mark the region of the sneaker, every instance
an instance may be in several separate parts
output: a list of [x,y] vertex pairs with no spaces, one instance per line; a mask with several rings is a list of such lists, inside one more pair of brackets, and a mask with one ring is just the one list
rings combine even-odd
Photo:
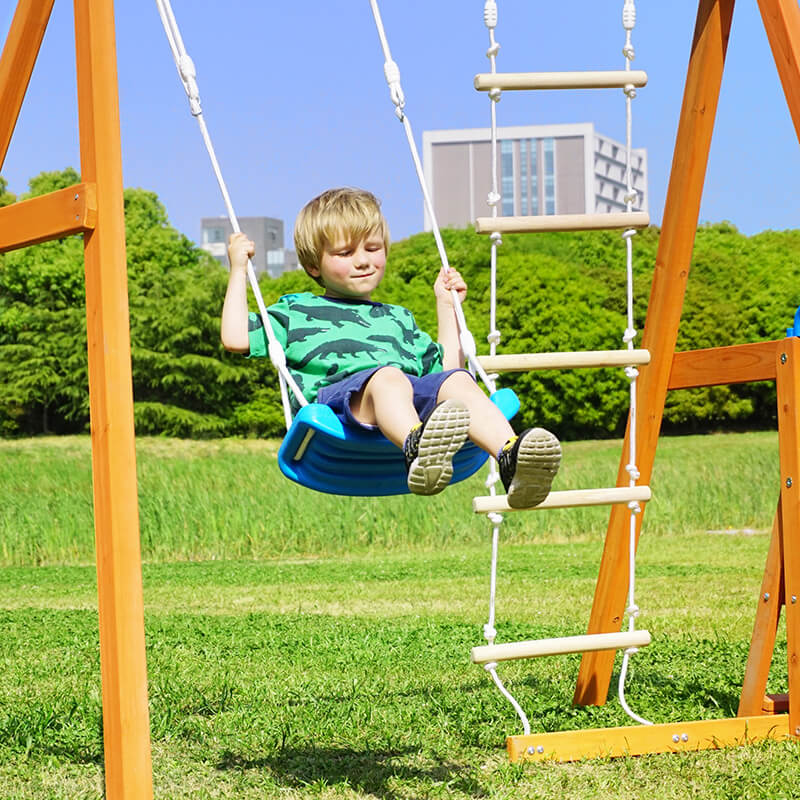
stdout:
[[408,475],[406,484],[412,493],[422,495],[432,495],[440,492],[449,484],[453,474],[452,460],[466,439],[469,426],[469,412],[459,400],[451,399],[438,404],[424,422],[418,423],[409,433],[403,447]]
[[528,428],[521,435],[510,438],[498,455],[500,476],[507,493],[507,502],[511,508],[523,508],[535,506],[542,502],[548,494],[553,480],[559,468],[561,457],[561,448],[558,439],[550,432],[541,428]]

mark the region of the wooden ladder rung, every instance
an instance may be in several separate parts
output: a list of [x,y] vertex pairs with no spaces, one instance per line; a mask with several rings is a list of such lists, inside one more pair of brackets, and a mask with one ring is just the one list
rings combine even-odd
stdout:
[[475,222],[475,229],[477,234],[506,233],[523,233],[634,229],[647,227],[649,223],[649,216],[648,212],[636,211],[632,212],[614,212],[595,214],[569,214],[495,217],[478,217]]
[[623,88],[628,85],[642,87],[646,85],[648,80],[646,72],[639,70],[613,70],[609,71],[572,71],[516,73],[482,73],[475,76],[474,82],[475,90],[488,91],[492,89],[511,90],[555,90]]
[[636,486],[632,487],[622,487],[560,491],[552,492],[538,505],[528,508],[513,508],[508,505],[506,495],[488,496],[480,496],[473,498],[473,512],[480,513],[518,511],[590,506],[624,504],[631,502],[645,502],[651,500],[651,491],[649,486]]
[[650,352],[645,349],[632,349],[634,350],[583,351],[551,353],[517,354],[506,354],[491,356],[479,356],[478,361],[487,372],[516,372],[557,369],[571,369],[645,365],[650,363]]
[[483,664],[491,662],[550,656],[563,654],[622,649],[649,645],[651,641],[651,634],[645,630],[631,632],[601,633],[488,645],[474,647],[471,651],[471,659],[473,663]]

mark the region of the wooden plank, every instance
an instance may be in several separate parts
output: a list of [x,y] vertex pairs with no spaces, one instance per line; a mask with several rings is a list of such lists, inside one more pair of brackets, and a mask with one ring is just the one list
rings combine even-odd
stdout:
[[44,195],[0,208],[0,253],[50,240],[94,230],[97,210],[96,187],[92,184],[82,183]]
[[87,330],[100,640],[106,797],[112,800],[151,800],[152,784],[136,468],[123,195],[113,0],[74,0],[82,177],[97,186],[97,222],[94,231],[85,235]]
[[789,737],[788,715],[773,716],[757,716],[683,723],[668,723],[649,726],[636,726],[513,736],[506,739],[510,761],[556,761],[563,762],[592,758],[635,756],[656,753],[671,753],[706,750],[718,750],[726,747],[739,746],[765,740],[783,740]]
[[650,351],[641,349],[611,351],[583,351],[552,353],[518,354],[506,354],[491,356],[479,356],[478,361],[487,372],[516,372],[540,370],[615,367],[631,365],[647,365],[650,361]]
[[647,73],[641,70],[611,70],[607,71],[579,71],[504,73],[485,73],[477,74],[474,79],[474,88],[479,91],[487,91],[497,88],[503,90],[559,90],[623,88],[627,86],[642,87],[647,84]]
[[800,7],[797,0],[758,0],[761,15],[797,136],[800,140]]
[[753,716],[762,713],[764,697],[773,656],[778,624],[783,603],[783,589],[782,504],[779,496],[777,511],[774,518],[770,543],[763,577],[759,593],[755,619],[738,707],[737,716]]
[[473,498],[473,512],[478,513],[501,512],[512,512],[553,509],[558,508],[595,506],[602,505],[627,504],[634,501],[642,503],[651,500],[651,489],[647,486],[637,486],[559,491],[551,492],[539,505],[528,508],[513,508],[508,505],[506,495],[488,496],[481,496]]
[[475,222],[475,230],[477,234],[508,233],[562,232],[573,231],[604,230],[618,230],[642,228],[649,226],[649,214],[645,212],[628,212],[589,214],[572,214],[492,217],[478,217]]
[[783,340],[772,341],[679,352],[674,354],[668,384],[669,390],[717,385],[742,383],[763,380],[774,380],[776,375],[775,350],[782,345]]
[[[638,379],[639,412],[637,430],[638,458],[641,481],[646,484],[650,482],[691,259],[733,11],[734,0],[700,0],[681,111],[642,344],[651,354],[651,363]],[[589,633],[609,632],[620,628],[626,601],[629,548],[629,514],[626,508],[616,505],[611,512],[588,629]],[[606,700],[614,662],[613,653],[587,653],[582,659],[573,700],[578,705],[603,704]],[[629,430],[621,454],[617,484],[627,483]],[[636,518],[636,535],[638,540],[643,514]]]
[[2,169],[30,80],[55,0],[19,0],[16,10],[12,19],[0,61],[0,169]]
[[482,664],[496,662],[602,650],[614,650],[648,646],[651,642],[651,634],[645,630],[638,631],[562,637],[478,646],[471,648],[471,662]]
[[800,737],[800,339],[789,336],[777,358],[778,377],[777,382],[778,420],[782,518],[781,537],[782,546],[787,647],[787,657],[790,731]]

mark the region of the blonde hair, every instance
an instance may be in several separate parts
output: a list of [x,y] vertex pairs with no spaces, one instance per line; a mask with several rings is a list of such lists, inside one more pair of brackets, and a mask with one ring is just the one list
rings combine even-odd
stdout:
[[[387,223],[380,209],[380,202],[372,193],[361,189],[345,187],[325,191],[306,204],[297,216],[294,232],[294,243],[299,262],[308,273],[309,268],[319,269],[325,246],[333,243],[342,236],[349,243],[357,243],[373,233],[380,234],[387,252],[389,247],[389,232]],[[323,284],[318,276],[312,276],[318,283]]]

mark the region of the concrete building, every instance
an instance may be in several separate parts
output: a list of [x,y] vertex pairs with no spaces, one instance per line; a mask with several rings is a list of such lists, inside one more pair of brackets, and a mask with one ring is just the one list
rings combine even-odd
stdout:
[[[498,127],[498,187],[502,198],[497,210],[500,216],[518,216],[617,212],[625,210],[625,145],[597,132],[592,123]],[[424,131],[423,136],[423,156],[425,176],[431,191],[436,218],[440,226],[463,227],[480,217],[492,215],[486,199],[492,184],[491,129],[474,129]],[[644,148],[636,148],[632,155],[633,185],[638,194],[635,210],[648,211],[647,154]],[[425,230],[431,230],[431,220],[425,211]]]
[[[273,279],[286,271],[299,268],[295,251],[284,248],[284,224],[282,220],[266,217],[240,217],[239,222],[240,228],[254,241],[256,249],[253,265],[257,275],[267,272]],[[201,219],[201,248],[207,251],[228,269],[227,243],[233,229],[227,217],[215,217]]]

